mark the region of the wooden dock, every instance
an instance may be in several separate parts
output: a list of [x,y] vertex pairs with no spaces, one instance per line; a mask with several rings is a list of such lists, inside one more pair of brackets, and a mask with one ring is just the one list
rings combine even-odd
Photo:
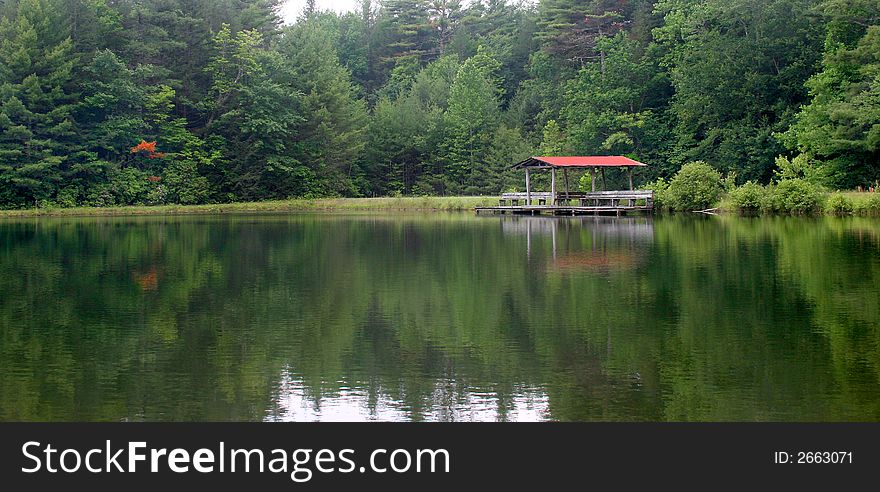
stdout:
[[508,193],[501,196],[498,206],[478,207],[474,210],[478,213],[484,212],[535,215],[545,214],[558,215],[625,215],[631,212],[651,212],[653,208],[653,190],[626,190],[620,191],[554,193]]

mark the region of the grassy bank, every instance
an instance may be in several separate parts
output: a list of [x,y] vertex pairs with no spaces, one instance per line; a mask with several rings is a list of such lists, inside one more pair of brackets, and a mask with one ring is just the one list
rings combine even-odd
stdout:
[[717,205],[719,212],[736,214],[743,213],[749,215],[779,215],[777,214],[846,216],[850,215],[872,217],[880,216],[880,194],[876,193],[845,191],[805,193],[783,198],[786,202],[794,202],[794,205],[780,206],[773,202],[772,189],[763,189],[756,187],[749,193],[729,193],[723,197]]
[[59,216],[111,216],[134,215],[170,215],[278,212],[317,211],[456,211],[469,210],[477,206],[497,204],[497,197],[409,197],[363,198],[295,199],[290,200],[202,205],[125,206],[119,207],[43,208],[16,210],[0,210],[0,217]]

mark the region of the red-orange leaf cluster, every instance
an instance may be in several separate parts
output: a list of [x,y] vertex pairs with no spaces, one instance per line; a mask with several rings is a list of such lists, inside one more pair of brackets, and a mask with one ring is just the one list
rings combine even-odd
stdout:
[[162,178],[158,176],[149,176],[148,175],[147,180],[154,183],[161,181]]
[[131,148],[131,153],[140,153],[144,154],[146,158],[153,159],[165,157],[165,153],[156,151],[157,141],[148,142],[142,139],[139,144]]

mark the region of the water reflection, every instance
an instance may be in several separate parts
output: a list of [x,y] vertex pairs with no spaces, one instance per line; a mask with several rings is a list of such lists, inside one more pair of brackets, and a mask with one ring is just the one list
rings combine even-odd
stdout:
[[[310,422],[318,421],[343,422],[392,421],[411,421],[415,416],[411,409],[389,395],[364,388],[352,387],[344,382],[338,382],[339,387],[333,394],[315,398],[309,387],[289,369],[285,368],[265,421],[287,421]],[[428,415],[419,415],[419,420],[429,421],[480,422],[538,422],[550,418],[547,397],[537,388],[520,388],[506,406],[499,406],[499,395],[459,388],[455,380],[442,380],[434,383],[434,389],[431,393],[431,409]]]
[[429,215],[305,215],[12,220],[0,222],[0,420],[880,420],[880,221],[864,219],[747,219],[716,217],[599,218],[475,217],[469,214]]

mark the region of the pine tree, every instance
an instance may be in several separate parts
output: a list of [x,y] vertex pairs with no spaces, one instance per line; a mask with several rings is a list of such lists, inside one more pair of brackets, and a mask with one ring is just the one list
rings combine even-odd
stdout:
[[[366,104],[358,96],[349,72],[340,63],[332,41],[319,22],[307,21],[288,28],[278,48],[284,60],[284,81],[293,90],[302,94],[300,110],[303,121],[297,126],[296,153],[297,159],[308,167],[310,171],[322,177],[322,190],[317,192],[349,195],[358,194],[354,185],[356,166],[364,147],[364,134],[367,122]],[[309,77],[302,77],[301,73],[308,73]]]
[[499,122],[499,96],[501,89],[496,76],[499,65],[482,47],[475,56],[468,59],[460,67],[450,90],[449,105],[445,115],[446,139],[444,147],[445,174],[449,179],[451,193],[473,193],[480,190],[468,189],[477,182],[479,173],[486,168],[486,153]]
[[46,0],[21,0],[13,17],[0,19],[0,123],[0,203],[7,207],[24,207],[51,200],[67,169],[68,156],[76,151],[76,128],[71,113],[76,100],[71,73],[75,62],[71,41],[61,23],[59,17]]
[[539,6],[539,30],[536,34],[537,38],[543,42],[546,50],[550,53],[576,66],[580,66],[589,61],[602,58],[603,54],[596,46],[597,40],[602,37],[612,36],[623,29],[629,22],[628,18],[632,8],[628,1],[622,0],[594,0],[590,1],[574,0],[543,0]]
[[382,4],[381,23],[379,27],[381,33],[382,61],[389,71],[396,67],[405,66],[420,67],[440,55],[438,33],[433,27],[429,17],[429,8],[427,0],[390,0]]
[[215,176],[215,185],[230,199],[257,199],[295,194],[301,185],[309,180],[298,174],[300,164],[292,154],[294,137],[301,118],[297,113],[299,95],[272,77],[281,69],[282,61],[277,53],[262,48],[262,35],[256,31],[233,32],[225,24],[214,38],[216,54],[206,69],[211,76],[213,83],[206,105],[210,115],[205,129],[212,137],[209,143],[222,148],[225,165]]

